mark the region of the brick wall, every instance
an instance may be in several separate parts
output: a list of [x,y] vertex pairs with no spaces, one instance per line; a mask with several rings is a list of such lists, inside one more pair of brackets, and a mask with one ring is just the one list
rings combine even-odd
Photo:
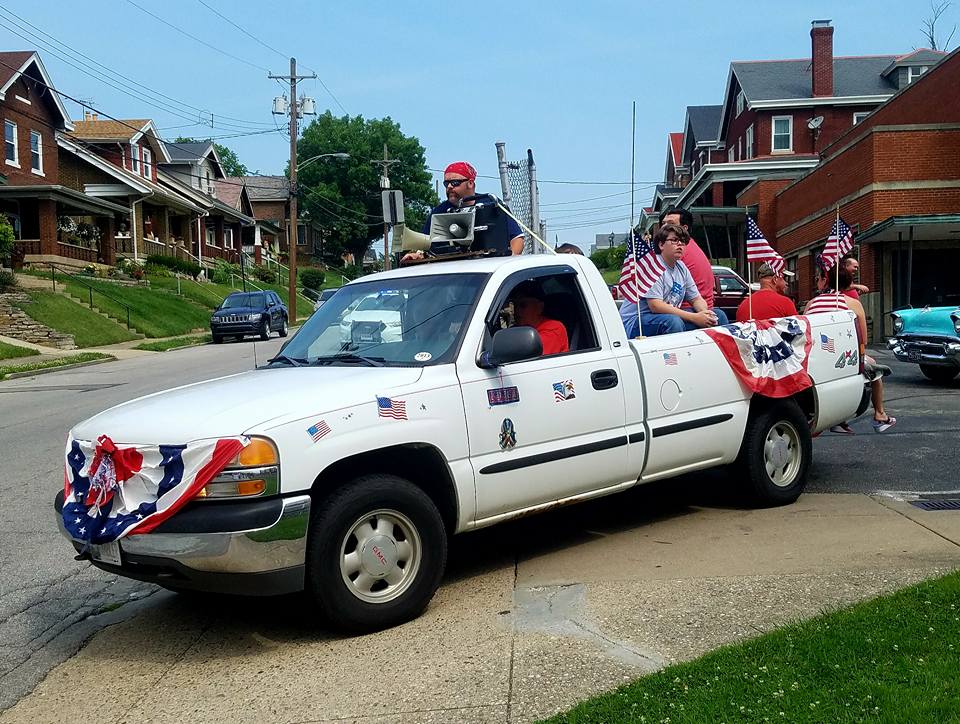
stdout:
[[[30,94],[22,81],[18,81],[7,91],[5,100],[0,103],[0,114],[5,122],[9,120],[17,125],[17,144],[19,168],[5,161],[0,168],[0,172],[7,176],[9,186],[23,185],[58,184],[58,152],[54,131],[60,120],[58,115],[51,111],[47,102],[36,93]],[[42,176],[31,171],[31,155],[30,134],[32,130],[40,133],[42,152]],[[31,100],[29,105],[17,99],[16,94]]]
[[753,183],[737,196],[737,206],[758,206],[756,218],[758,224],[768,240],[777,249],[776,238],[777,219],[776,202],[776,194],[786,186],[792,183],[790,179],[762,179]]
[[[68,152],[64,152],[59,157],[59,172],[60,184],[72,189],[83,192],[86,184],[108,184],[118,183],[115,178]],[[115,201],[122,204],[122,198]]]

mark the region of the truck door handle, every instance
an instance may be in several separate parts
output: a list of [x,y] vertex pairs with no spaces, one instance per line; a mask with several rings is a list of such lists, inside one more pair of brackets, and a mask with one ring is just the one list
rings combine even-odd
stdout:
[[617,386],[618,382],[618,377],[616,371],[612,369],[596,370],[591,373],[591,381],[594,389],[600,390],[611,389]]

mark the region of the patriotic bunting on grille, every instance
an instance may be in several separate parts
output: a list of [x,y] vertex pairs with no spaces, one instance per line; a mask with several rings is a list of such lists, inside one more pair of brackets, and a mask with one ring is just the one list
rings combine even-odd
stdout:
[[108,436],[101,436],[96,442],[67,439],[63,517],[64,527],[74,539],[91,544],[109,543],[132,533],[146,533],[160,525],[191,499],[249,443],[249,438],[235,438],[203,440],[183,445],[118,446]]

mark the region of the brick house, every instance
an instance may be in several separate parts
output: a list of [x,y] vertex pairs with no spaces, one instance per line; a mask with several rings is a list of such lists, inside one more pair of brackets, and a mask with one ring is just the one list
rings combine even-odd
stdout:
[[61,174],[57,135],[73,130],[73,125],[38,54],[32,51],[0,52],[0,107],[5,133],[5,159],[0,180],[0,210],[12,223],[15,234],[14,260],[16,264],[54,262],[70,265],[82,265],[103,260],[101,246],[109,247],[110,223],[126,209],[108,199],[92,198],[70,186]]
[[[290,182],[286,176],[274,175],[270,176],[242,176],[253,205],[255,218],[259,221],[267,221],[275,229],[281,230],[274,236],[277,244],[275,255],[285,257],[287,253],[287,239],[289,231],[289,196]],[[298,217],[298,254],[311,255],[319,259],[323,257],[323,238],[321,226],[310,218],[301,205]],[[263,230],[261,230],[261,241],[263,238]]]
[[903,65],[891,67],[891,71],[909,79],[895,96],[821,150],[822,160],[817,168],[772,193],[768,190],[754,199],[772,220],[764,228],[775,234],[777,247],[797,274],[797,294],[803,301],[813,295],[814,256],[822,250],[837,211],[855,230],[861,280],[872,292],[862,297],[869,316],[874,320],[874,339],[890,333],[888,311],[905,306],[960,304],[960,283],[957,274],[960,262],[960,51],[955,51],[928,71],[904,76]]

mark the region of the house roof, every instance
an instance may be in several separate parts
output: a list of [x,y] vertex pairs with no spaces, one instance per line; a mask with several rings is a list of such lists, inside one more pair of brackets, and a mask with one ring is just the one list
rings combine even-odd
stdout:
[[713,141],[717,140],[722,105],[687,106],[688,125],[693,134],[695,143]]
[[164,143],[160,138],[153,121],[149,119],[108,119],[86,118],[73,122],[73,129],[70,134],[73,139],[94,143],[135,143],[145,138],[150,147],[155,151],[158,163],[169,162],[169,156]]
[[916,66],[927,64],[934,64],[940,61],[946,54],[945,52],[933,50],[925,48],[921,48],[910,53],[899,56],[885,68],[882,74],[886,77],[899,67]]
[[250,201],[287,200],[290,192],[290,183],[288,177],[279,175],[261,176],[240,176],[245,183]]
[[215,149],[212,141],[204,141],[202,142],[192,142],[176,143],[166,142],[164,143],[170,156],[172,163],[195,163],[208,155],[211,151],[215,153]]
[[683,145],[683,138],[684,134],[680,132],[669,133],[669,140],[673,161],[675,167],[681,165]]
[[241,210],[241,199],[244,188],[242,179],[236,178],[231,178],[227,180],[215,180],[216,198],[221,202],[238,210]]
[[[53,84],[38,54],[34,51],[8,51],[0,53],[0,100],[4,99],[7,91],[22,73],[50,89],[53,89]],[[72,130],[73,126],[68,113],[58,93],[52,92],[47,95],[62,120],[62,128]],[[31,65],[34,72],[30,73]]]

